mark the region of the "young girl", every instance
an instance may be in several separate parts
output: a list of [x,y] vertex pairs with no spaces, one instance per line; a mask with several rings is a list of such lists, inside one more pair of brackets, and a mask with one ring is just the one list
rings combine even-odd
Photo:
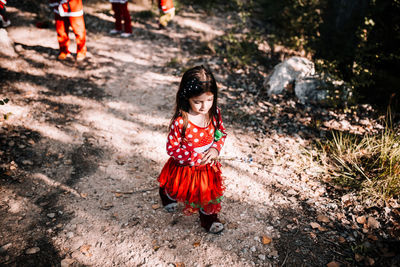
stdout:
[[[128,0],[108,0],[111,2],[113,11],[114,12],[115,22],[115,28],[110,31],[110,34],[120,34],[121,37],[130,37],[132,34],[131,18],[128,9]],[[124,31],[122,34],[122,18],[124,21]]]
[[7,1],[5,0],[0,0],[0,21],[3,28],[5,28],[11,25],[11,21],[9,20],[7,15],[6,8]]
[[216,160],[224,144],[226,133],[222,122],[221,113],[217,106],[218,91],[215,79],[210,71],[201,65],[184,72],[176,97],[176,109],[170,124],[170,130],[166,146],[169,159],[163,168],[159,177],[160,187],[159,193],[165,210],[172,213],[177,207],[177,201],[185,203],[184,213],[188,215],[199,211],[201,224],[210,233],[220,233],[224,228],[217,215],[221,208],[224,188],[222,182],[220,163]]

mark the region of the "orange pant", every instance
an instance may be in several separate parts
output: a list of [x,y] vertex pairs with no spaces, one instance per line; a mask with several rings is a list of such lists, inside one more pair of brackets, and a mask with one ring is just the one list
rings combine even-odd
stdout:
[[55,13],[55,22],[57,34],[57,39],[59,43],[60,48],[60,52],[64,52],[69,53],[69,48],[70,40],[68,35],[69,31],[69,27],[71,26],[76,38],[77,48],[77,53],[86,54],[87,49],[86,46],[86,32],[84,20],[83,16],[75,17],[62,17]]

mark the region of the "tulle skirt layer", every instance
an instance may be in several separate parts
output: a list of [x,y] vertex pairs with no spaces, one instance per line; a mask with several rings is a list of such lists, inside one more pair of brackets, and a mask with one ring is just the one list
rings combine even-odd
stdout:
[[220,212],[224,189],[220,166],[221,166],[219,162],[200,166],[184,166],[177,164],[173,158],[170,158],[164,166],[158,179],[160,186],[164,188],[167,194],[174,199],[185,204],[184,213],[188,215],[198,211],[201,207],[207,214],[214,214]]

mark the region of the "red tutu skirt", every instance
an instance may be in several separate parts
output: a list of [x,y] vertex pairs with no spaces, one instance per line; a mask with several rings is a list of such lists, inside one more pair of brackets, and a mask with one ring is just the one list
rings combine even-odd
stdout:
[[185,166],[177,164],[174,159],[170,158],[164,166],[158,179],[160,185],[170,197],[185,204],[184,213],[188,215],[197,212],[201,207],[207,214],[213,214],[218,213],[221,209],[221,204],[224,189],[221,172],[221,164],[217,162],[213,164],[209,164],[198,166]]

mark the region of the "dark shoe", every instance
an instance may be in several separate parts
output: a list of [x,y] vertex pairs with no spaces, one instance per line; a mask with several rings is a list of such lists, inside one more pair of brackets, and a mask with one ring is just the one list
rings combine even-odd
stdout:
[[7,21],[3,21],[3,25],[1,25],[5,28],[10,26],[11,25],[11,21],[9,20],[5,20]]
[[177,201],[173,199],[169,196],[166,193],[164,189],[160,187],[159,189],[159,193],[162,203],[162,204],[164,208],[167,212],[175,212],[177,209]]
[[216,214],[209,214],[203,213],[205,212],[201,210],[199,211],[200,217],[201,225],[206,231],[210,233],[217,234],[223,231],[224,230],[224,226],[223,225],[218,218],[218,215]]

